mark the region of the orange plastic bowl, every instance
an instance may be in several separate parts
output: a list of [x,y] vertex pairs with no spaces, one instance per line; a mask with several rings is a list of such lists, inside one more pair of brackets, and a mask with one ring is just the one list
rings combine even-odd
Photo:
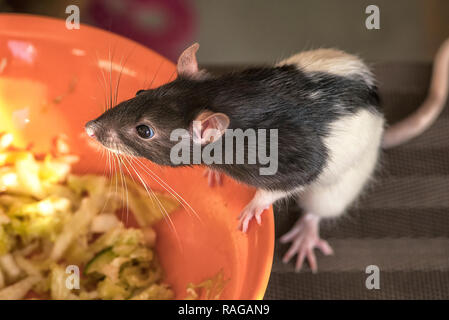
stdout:
[[[115,95],[118,76],[121,72],[117,102],[133,97],[138,89],[160,86],[175,77],[175,67],[171,62],[152,51],[132,41],[108,32],[84,25],[78,30],[68,30],[62,20],[24,15],[0,14],[0,131],[14,132],[17,144],[25,145],[33,142],[35,151],[48,151],[52,137],[62,133],[67,135],[73,151],[80,156],[81,162],[73,169],[78,173],[104,173],[106,162],[89,144],[83,129],[85,123],[103,112],[106,100]],[[184,299],[188,282],[199,283],[223,270],[227,283],[221,299],[262,299],[266,289],[271,269],[274,245],[274,224],[272,208],[264,213],[262,227],[252,223],[247,234],[237,231],[239,213],[252,197],[255,191],[226,178],[223,187],[210,189],[202,173],[204,168],[161,168],[146,161],[148,166],[190,204],[201,218],[201,222],[186,210],[179,210],[171,215],[176,232],[163,220],[156,227],[158,233],[157,250],[166,273],[165,281],[172,286],[178,299]],[[146,176],[147,181],[155,190],[163,190],[158,183]]]

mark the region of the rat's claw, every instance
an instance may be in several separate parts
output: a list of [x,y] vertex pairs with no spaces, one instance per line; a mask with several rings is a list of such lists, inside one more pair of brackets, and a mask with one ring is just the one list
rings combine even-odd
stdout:
[[245,234],[248,229],[249,222],[254,218],[255,218],[259,226],[260,224],[261,226],[261,216],[264,211],[264,210],[269,208],[269,206],[261,206],[263,207],[253,205],[252,203],[249,203],[243,210],[240,214],[238,219],[240,220],[239,226],[238,229],[241,229]]
[[222,184],[222,173],[211,169],[207,167],[203,173],[203,176],[207,176],[208,180],[208,183],[210,187],[214,187],[216,185],[221,186]]
[[249,210],[244,210],[240,215],[239,220],[240,220],[238,228],[239,229],[246,233],[248,229],[249,223],[253,218],[254,217],[254,213]]
[[258,224],[259,225],[261,225],[261,213],[263,212],[261,212],[255,215],[256,221]]
[[242,231],[242,232],[246,233],[248,228],[249,222],[251,221],[252,217],[248,215],[249,216],[246,216],[240,220],[239,230],[240,228]]
[[334,253],[334,252],[332,248],[328,243],[326,240],[324,240],[320,239],[316,245],[316,247],[320,249],[321,252],[325,255],[333,255]]
[[314,249],[317,248],[325,255],[329,255],[333,254],[333,250],[326,241],[319,238],[318,225],[319,227],[319,218],[309,214],[307,214],[300,219],[290,231],[280,238],[281,243],[293,242],[283,259],[284,264],[285,263],[289,262],[292,257],[297,253],[297,258],[295,268],[296,271],[300,271],[306,258],[313,273],[316,273],[318,268]]

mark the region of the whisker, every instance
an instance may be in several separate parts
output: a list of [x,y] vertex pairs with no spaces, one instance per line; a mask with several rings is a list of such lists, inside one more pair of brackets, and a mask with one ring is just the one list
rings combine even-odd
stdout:
[[[124,54],[122,57],[120,62],[121,68],[118,77],[115,90],[114,105],[118,104],[117,103],[118,97],[118,90],[121,78],[125,65],[132,54],[136,46],[134,45],[133,47],[125,59],[125,61],[123,61],[123,60]],[[123,62],[123,65],[122,63]]]
[[110,103],[109,108],[112,108],[112,67],[113,53],[111,58],[111,50],[109,46],[109,59],[110,63],[109,78],[109,92],[110,90],[109,97],[110,97],[109,101]]
[[127,169],[125,164],[124,163],[122,158],[121,157],[120,153],[118,153],[117,156],[119,161],[120,173],[122,177],[122,179],[124,183],[124,191],[126,194],[126,224],[128,224],[129,218],[129,202],[128,191],[127,182],[125,177],[125,173],[122,170],[122,165]]
[[111,197],[111,192],[110,192],[112,184],[112,178],[111,180],[112,172],[111,160],[111,156],[110,153],[112,152],[104,148],[105,152],[106,150],[107,159],[107,163],[105,163],[105,172],[107,167],[109,169],[109,173],[104,172],[104,176],[105,175],[109,177],[108,182],[107,191],[107,195],[106,200],[100,213],[101,214],[103,213],[109,202]]
[[111,159],[113,160],[112,162],[114,166],[114,170],[115,174],[114,173],[115,187],[115,194],[118,195],[118,180],[117,169],[116,160],[115,156],[113,152],[111,152],[111,157],[112,155]]
[[[125,157],[124,157],[125,159],[136,174],[139,178],[141,183],[145,186],[146,184],[141,177],[141,176],[139,173],[130,161]],[[154,199],[159,202],[158,205],[163,207],[161,203],[150,186],[148,184],[148,186],[150,190],[152,195],[151,199],[153,204],[154,204]],[[164,207],[164,211],[167,215],[168,217],[168,214]]]
[[120,60],[120,64],[121,68],[118,76],[117,77],[116,85],[115,87],[114,100],[113,105],[116,105],[117,103],[118,93],[118,89],[120,82],[120,81],[124,66],[124,64],[122,64],[124,56],[123,54]]
[[144,69],[144,80],[142,86],[142,88],[146,88],[146,84],[148,79],[148,66],[146,65]]
[[[119,176],[120,175],[121,190],[122,208],[126,207],[125,206],[125,200],[124,193],[125,189],[124,188],[124,184],[121,167],[120,161],[117,153],[114,153],[114,158],[115,156],[118,165],[117,166],[119,170],[118,171]],[[123,213],[122,211],[122,215],[121,219],[123,219]]]
[[[111,192],[113,180],[112,175],[113,171],[113,164],[115,170],[115,164],[114,159],[112,156],[112,152],[106,149],[107,161],[107,166],[109,170],[109,182],[107,188],[107,193],[108,195],[102,209],[101,208],[100,214],[102,214],[110,200],[111,196]],[[116,182],[116,190],[114,194],[116,196],[118,192],[117,187],[117,180]]]
[[149,89],[151,89],[154,82],[157,76],[160,71],[163,64],[164,64],[164,60],[162,60],[157,69],[155,73],[151,82],[150,81]]
[[142,185],[150,198],[153,197],[157,201],[158,207],[163,210],[161,211],[166,219],[164,219],[169,227],[174,233],[177,240],[178,245],[183,252],[183,250],[179,237],[178,233],[177,233],[175,225],[170,216],[160,201],[156,196],[149,185],[147,185],[136,169],[129,160],[125,156],[124,158],[128,163],[136,175],[139,179]]
[[[100,68],[101,73],[103,80],[102,87],[103,85],[104,97],[104,102],[105,104],[103,112],[105,112],[106,111],[108,106],[107,91],[107,86],[106,79],[103,68]],[[97,64],[98,66],[100,61],[97,50],[95,50],[95,53],[97,61]],[[100,79],[97,80],[101,83]],[[98,78],[98,73],[97,76]]]
[[[166,214],[168,217],[168,214],[166,210],[162,205],[162,204],[154,193],[151,187],[148,185],[149,188],[155,200],[158,201],[158,205],[161,206],[162,206],[163,210]],[[130,166],[138,176],[140,179],[141,177],[141,176],[137,169],[134,166],[130,160],[125,157],[124,157]],[[146,184],[143,179],[141,179],[141,183]]]
[[172,188],[161,178],[149,168],[145,166],[144,165],[138,158],[135,157],[131,158],[136,161],[138,166],[147,173],[149,177],[155,181],[175,198],[183,207],[187,212],[191,211],[198,220],[202,223],[202,219],[201,218],[198,214],[185,199],[181,196]]
[[175,79],[172,79],[174,75],[175,75],[177,71],[176,69],[176,67],[170,76],[168,82],[171,82],[173,80]]

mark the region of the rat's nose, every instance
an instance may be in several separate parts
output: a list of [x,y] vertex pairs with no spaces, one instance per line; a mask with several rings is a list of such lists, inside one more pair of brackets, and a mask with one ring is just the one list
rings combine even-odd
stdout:
[[93,120],[86,123],[85,128],[86,133],[91,137],[95,137],[95,133],[98,126],[94,120]]

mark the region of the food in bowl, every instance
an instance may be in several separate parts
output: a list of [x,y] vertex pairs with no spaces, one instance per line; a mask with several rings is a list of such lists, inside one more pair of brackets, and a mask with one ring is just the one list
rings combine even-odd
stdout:
[[[57,299],[169,299],[174,297],[173,291],[162,280],[163,272],[154,249],[156,236],[152,225],[178,208],[178,202],[169,195],[154,191],[153,197],[143,196],[146,191],[131,179],[123,176],[110,178],[98,175],[76,175],[71,172],[71,165],[78,160],[76,156],[70,154],[68,146],[63,137],[55,139],[53,152],[44,155],[34,154],[30,148],[19,149],[12,146],[13,138],[11,134],[0,134],[0,299],[44,298]],[[128,227],[126,221],[131,217],[137,221],[138,227]],[[126,178],[126,191],[123,183],[113,183]],[[121,210],[128,204],[131,211]],[[198,297],[193,293],[189,297]]]

